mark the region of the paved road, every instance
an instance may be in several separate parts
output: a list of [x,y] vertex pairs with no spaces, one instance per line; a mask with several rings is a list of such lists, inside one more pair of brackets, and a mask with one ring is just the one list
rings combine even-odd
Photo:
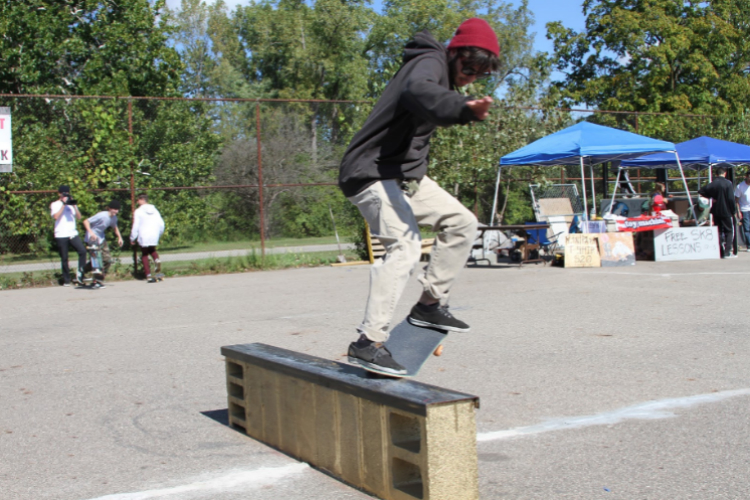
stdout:
[[[467,268],[453,293],[452,311],[472,325],[473,332],[448,338],[444,355],[427,363],[418,380],[481,396],[481,408],[477,413],[480,491],[484,499],[750,499],[750,345],[746,313],[750,255],[742,254],[738,260],[642,264],[630,268],[564,269],[529,265],[519,268]],[[367,265],[178,278],[153,285],[135,281],[116,283],[99,292],[58,287],[0,292],[0,491],[6,500],[285,499],[363,499],[372,498],[221,424],[226,404],[221,345],[262,342],[332,359],[341,359],[365,305]],[[414,278],[396,315],[403,318],[419,292]]]
[[[231,250],[211,252],[176,253],[160,253],[161,260],[165,262],[182,261],[190,261],[214,258],[222,258],[249,255],[253,253],[260,253],[260,249],[239,249],[237,250]],[[7,273],[32,272],[46,270],[60,270],[60,259],[56,260],[51,260],[47,262],[25,264],[5,265],[0,265],[0,274]],[[266,249],[266,254],[305,253],[309,253],[331,251],[336,251],[339,249],[338,245],[332,244],[327,245],[315,245],[288,247],[275,247]],[[349,243],[345,243],[341,245],[342,250],[354,249],[356,245]],[[71,269],[75,269],[77,265],[77,256],[76,259],[68,261]],[[127,256],[121,257],[127,259]]]

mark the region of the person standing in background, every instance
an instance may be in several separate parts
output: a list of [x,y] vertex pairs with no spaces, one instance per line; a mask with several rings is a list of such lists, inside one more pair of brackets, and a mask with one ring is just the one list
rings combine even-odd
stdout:
[[135,211],[133,227],[131,231],[130,240],[132,246],[137,241],[141,248],[142,254],[141,258],[148,283],[153,283],[157,280],[152,276],[149,263],[149,255],[154,261],[156,274],[161,273],[161,264],[156,248],[158,245],[160,237],[163,233],[165,228],[165,224],[159,212],[154,205],[148,203],[148,196],[145,194],[139,194],[137,201],[139,208]]
[[748,170],[745,175],[745,179],[736,188],[734,194],[740,221],[741,222],[744,239],[746,246],[746,251],[750,253],[750,170]]
[[718,227],[719,234],[721,258],[736,258],[733,252],[734,232],[734,217],[736,210],[736,204],[732,182],[726,179],[726,168],[720,167],[716,169],[716,178],[710,183],[699,189],[698,193],[702,196],[712,199],[712,204],[710,212],[713,216],[714,220],[714,224]]
[[71,280],[68,257],[69,253],[69,247],[72,246],[78,254],[78,265],[73,282],[79,285],[83,285],[83,270],[86,263],[86,251],[83,243],[78,235],[76,221],[82,217],[77,205],[77,201],[70,195],[70,187],[66,185],[60,185],[59,190],[59,199],[50,204],[50,213],[54,221],[54,237],[60,254],[63,282],[63,286],[70,286]]

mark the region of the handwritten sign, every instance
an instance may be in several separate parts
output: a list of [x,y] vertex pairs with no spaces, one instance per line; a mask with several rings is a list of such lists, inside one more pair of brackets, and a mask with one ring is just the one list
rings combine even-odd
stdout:
[[600,267],[601,263],[597,242],[598,234],[568,234],[566,238],[564,268],[575,267]]
[[11,122],[11,115],[9,107],[0,107],[0,172],[12,172],[12,166],[13,162],[12,149]]
[[599,234],[598,241],[602,267],[611,267],[635,265],[636,261],[634,248],[633,233],[605,233]]
[[720,258],[718,227],[685,227],[654,231],[654,248],[656,261],[672,261],[716,259]]

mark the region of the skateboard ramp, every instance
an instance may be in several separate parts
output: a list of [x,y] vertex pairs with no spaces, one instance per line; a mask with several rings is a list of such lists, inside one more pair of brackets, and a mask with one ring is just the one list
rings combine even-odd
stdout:
[[250,436],[295,457],[344,481],[386,500],[478,500],[475,410],[480,402],[478,397],[409,380],[370,378],[365,371],[358,367],[258,343],[221,347],[221,354],[225,355],[230,425],[243,430]]

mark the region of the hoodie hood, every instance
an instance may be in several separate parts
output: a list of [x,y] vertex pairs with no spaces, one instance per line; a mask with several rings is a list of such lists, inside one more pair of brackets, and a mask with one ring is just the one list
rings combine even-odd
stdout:
[[157,211],[154,205],[150,204],[144,204],[144,205],[139,208],[139,209],[144,211],[147,215],[152,215],[158,212]]
[[430,52],[437,52],[443,54],[447,52],[444,46],[433,37],[429,31],[425,30],[414,35],[414,39],[407,43],[404,50],[403,57],[403,62],[404,64],[417,57]]

